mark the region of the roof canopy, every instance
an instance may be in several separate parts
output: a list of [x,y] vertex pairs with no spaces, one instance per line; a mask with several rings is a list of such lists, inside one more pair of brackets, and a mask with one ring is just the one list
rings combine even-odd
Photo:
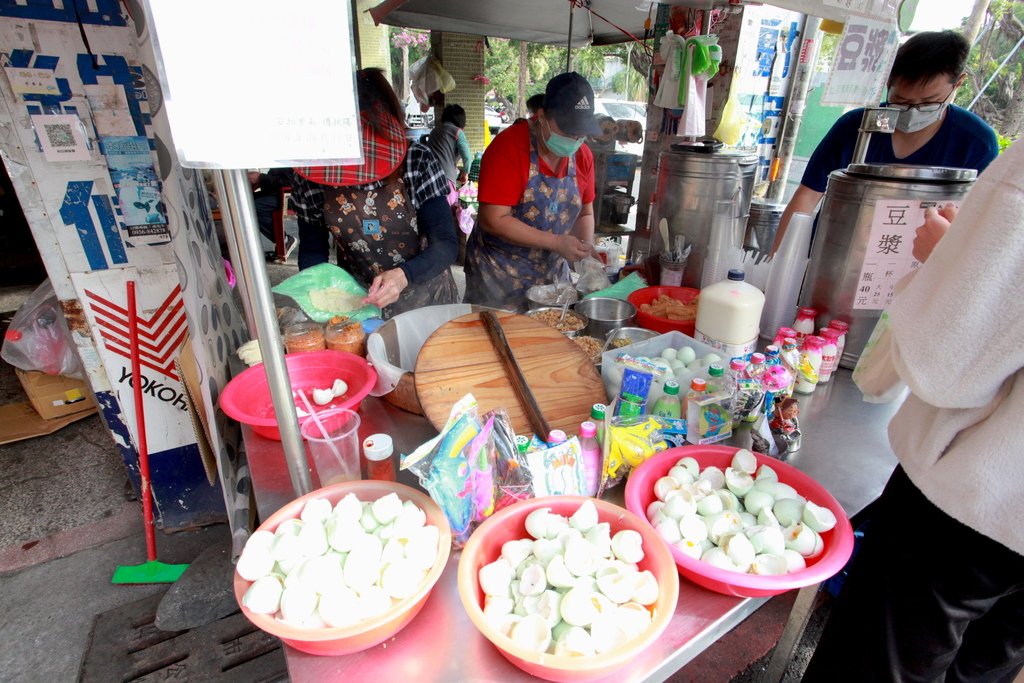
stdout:
[[[513,39],[539,43],[565,44],[569,33],[570,4],[576,3],[573,20],[573,45],[577,47],[625,42],[631,39],[620,28],[642,39],[645,21],[649,15],[653,21],[659,4],[675,5],[696,9],[728,6],[725,0],[665,0],[659,3],[648,0],[384,0],[369,10],[376,23],[403,27],[444,31]],[[850,9],[817,0],[773,0],[770,4],[786,9],[844,22],[850,14]],[[895,14],[895,0],[849,0],[845,3],[868,14],[883,12]]]

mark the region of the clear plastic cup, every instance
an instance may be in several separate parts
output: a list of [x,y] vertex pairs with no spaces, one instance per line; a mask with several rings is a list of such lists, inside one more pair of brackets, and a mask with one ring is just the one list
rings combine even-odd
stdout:
[[361,480],[360,444],[358,432],[360,421],[359,415],[348,409],[333,409],[317,413],[316,419],[311,416],[304,421],[301,428],[301,435],[306,440],[321,487],[345,481]]

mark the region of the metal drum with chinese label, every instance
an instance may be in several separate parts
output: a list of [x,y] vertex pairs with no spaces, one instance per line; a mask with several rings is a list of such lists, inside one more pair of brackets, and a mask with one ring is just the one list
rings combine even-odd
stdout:
[[958,207],[978,175],[973,169],[894,165],[852,164],[846,170],[832,171],[817,222],[811,257],[800,301],[800,306],[811,306],[819,312],[818,327],[838,318],[851,324],[840,365],[849,368],[854,367],[881,313],[892,299],[896,282],[918,266],[911,253],[915,231],[922,224],[925,209],[952,203]]
[[[703,265],[710,241],[711,225],[717,200],[734,200],[736,209],[734,244],[738,248],[743,244],[743,232],[750,209],[757,159],[755,154],[741,151],[724,149],[721,142],[675,143],[660,155],[655,203],[651,207],[651,226],[657,226],[662,219],[667,221],[671,248],[677,235],[682,235],[691,249],[682,281],[683,286],[700,287]],[[652,255],[660,254],[663,249],[659,231],[656,227],[652,230]]]

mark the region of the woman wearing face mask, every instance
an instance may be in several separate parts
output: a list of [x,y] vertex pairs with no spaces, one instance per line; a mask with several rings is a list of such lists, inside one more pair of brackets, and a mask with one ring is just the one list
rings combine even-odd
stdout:
[[470,234],[466,258],[466,302],[508,309],[524,309],[527,288],[567,277],[569,264],[592,254],[594,230],[594,156],[583,143],[584,137],[601,133],[594,116],[594,95],[591,87],[581,75],[571,71],[552,78],[545,89],[544,103],[535,120],[516,123],[494,139],[483,156],[480,174],[478,227]]
[[[966,79],[965,68],[970,46],[961,34],[951,31],[917,33],[899,48],[887,83],[888,91],[886,105],[900,110],[893,135],[876,134],[872,136],[865,161],[874,164],[904,164],[940,167],[974,168],[980,173],[999,154],[995,132],[976,115],[952,104],[957,89]],[[860,107],[843,115],[821,141],[809,161],[800,184],[783,214],[772,251],[778,249],[791,215],[796,212],[813,213],[826,188],[829,174],[838,169],[845,169],[851,162],[863,111]]]

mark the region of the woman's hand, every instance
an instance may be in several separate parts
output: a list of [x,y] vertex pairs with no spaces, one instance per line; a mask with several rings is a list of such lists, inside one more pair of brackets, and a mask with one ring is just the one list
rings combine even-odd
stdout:
[[570,263],[574,263],[592,254],[594,250],[592,245],[581,240],[571,233],[567,233],[562,235],[557,236],[556,241],[555,251],[563,257]]
[[924,223],[916,229],[912,252],[915,259],[923,263],[928,259],[935,247],[948,230],[951,223],[959,210],[951,204],[947,205],[938,210],[931,208],[925,210]]
[[408,281],[404,271],[400,268],[394,268],[375,277],[370,286],[367,296],[363,299],[363,303],[383,308],[397,301],[401,292],[408,286]]

